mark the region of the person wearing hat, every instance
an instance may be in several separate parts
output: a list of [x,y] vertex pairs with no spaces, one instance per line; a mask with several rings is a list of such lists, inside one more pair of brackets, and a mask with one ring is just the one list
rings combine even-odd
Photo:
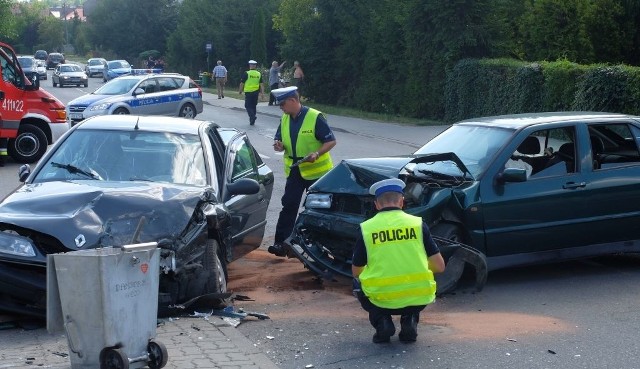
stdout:
[[284,242],[291,234],[296,220],[303,193],[319,178],[333,168],[332,160],[329,152],[336,144],[336,139],[328,124],[325,115],[319,111],[302,105],[296,87],[292,86],[273,90],[272,94],[283,113],[280,124],[274,137],[274,150],[280,152],[284,151],[283,161],[286,179],[285,190],[281,200],[282,208],[277,222],[274,240],[274,244],[268,248],[269,252],[277,256],[286,257],[288,253],[288,246]]
[[245,108],[249,116],[250,125],[254,125],[256,120],[257,113],[256,109],[259,97],[263,95],[264,91],[264,87],[261,73],[256,70],[257,64],[256,60],[249,60],[248,64],[250,69],[243,74],[239,87],[239,94],[245,93]]
[[391,315],[400,315],[400,326],[399,340],[403,342],[415,342],[417,337],[417,328],[420,312],[429,304],[435,301],[436,285],[433,274],[445,271],[445,263],[427,225],[418,217],[403,212],[403,191],[405,184],[401,179],[393,178],[373,183],[368,192],[376,197],[374,203],[378,212],[375,216],[361,223],[359,236],[356,241],[352,261],[352,272],[354,279],[354,292],[364,310],[368,311],[370,324],[377,330],[372,339],[374,343],[390,342],[390,338],[395,334],[395,327]]

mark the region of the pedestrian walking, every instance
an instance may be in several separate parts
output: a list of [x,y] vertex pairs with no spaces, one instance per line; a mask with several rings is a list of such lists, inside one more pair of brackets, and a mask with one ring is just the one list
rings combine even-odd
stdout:
[[227,68],[222,65],[222,61],[218,60],[212,72],[212,74],[215,79],[217,89],[218,99],[224,98],[224,88],[227,81]]
[[[270,91],[280,88],[280,74],[283,66],[285,65],[286,61],[283,61],[279,66],[277,61],[273,61],[271,67],[269,71],[269,79]],[[272,106],[275,100],[273,93],[270,93],[269,101],[268,106]]]
[[302,105],[296,87],[292,86],[273,90],[276,102],[283,112],[280,124],[274,137],[274,150],[280,152],[284,151],[284,171],[286,178],[285,190],[281,200],[282,208],[280,212],[275,231],[274,244],[268,248],[269,253],[282,257],[287,256],[289,246],[285,244],[285,240],[290,237],[296,220],[303,193],[320,177],[332,169],[333,165],[329,152],[336,144],[336,139],[327,122],[325,115],[319,111]]
[[256,60],[249,60],[248,64],[250,69],[243,74],[239,87],[239,94],[245,93],[245,108],[249,116],[250,125],[254,125],[256,120],[257,111],[256,110],[259,97],[263,95],[264,91],[264,86],[261,73],[256,70],[257,64]]
[[372,339],[374,343],[388,343],[396,331],[391,315],[400,315],[400,326],[399,340],[403,342],[415,342],[417,337],[417,328],[420,312],[429,304],[435,301],[436,285],[433,274],[445,271],[445,263],[427,225],[420,218],[406,213],[402,210],[404,182],[396,178],[375,182],[369,189],[369,193],[375,196],[375,206],[378,212],[375,216],[361,223],[359,236],[356,240],[352,261],[352,274],[354,278],[354,292],[364,310],[368,311],[370,324],[377,330]]

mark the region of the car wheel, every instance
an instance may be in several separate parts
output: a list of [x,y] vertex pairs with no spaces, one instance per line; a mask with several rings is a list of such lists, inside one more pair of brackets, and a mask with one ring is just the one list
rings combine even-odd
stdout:
[[179,115],[180,117],[191,118],[191,119],[195,118],[197,113],[195,107],[191,104],[189,103],[185,103],[180,110]]
[[86,89],[88,87],[88,83],[85,83],[84,86]]
[[121,108],[117,108],[113,113],[115,115],[125,115],[129,114],[129,111],[127,109],[120,107]]
[[463,229],[458,224],[446,223],[442,222],[432,228],[432,234],[446,262],[446,267],[443,273],[436,274],[435,278],[437,283],[437,293],[440,295],[453,291],[457,286],[467,265],[471,265],[475,271],[475,280],[476,290],[480,291],[484,286],[486,282],[488,272],[485,255],[481,252],[463,243],[466,239]]
[[203,258],[203,266],[206,273],[208,273],[207,281],[205,283],[205,294],[214,293],[227,293],[226,264],[220,259],[219,250],[219,246],[217,241],[213,239],[208,239],[205,248],[205,252]]
[[47,149],[48,143],[45,133],[39,127],[29,124],[21,124],[16,138],[9,140],[8,153],[15,161],[22,163],[35,163],[43,156]]

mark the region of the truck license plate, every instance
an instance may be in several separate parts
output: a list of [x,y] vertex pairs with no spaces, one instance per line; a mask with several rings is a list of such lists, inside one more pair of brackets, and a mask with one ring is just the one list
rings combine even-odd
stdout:
[[80,120],[84,118],[83,117],[81,113],[70,113],[70,119],[76,120]]

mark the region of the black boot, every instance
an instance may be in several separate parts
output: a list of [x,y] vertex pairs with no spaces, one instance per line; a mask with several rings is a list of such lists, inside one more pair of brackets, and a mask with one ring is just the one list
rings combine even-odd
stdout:
[[417,338],[417,326],[419,318],[418,314],[412,314],[410,315],[402,315],[400,320],[401,326],[401,330],[399,334],[399,340],[403,342],[415,342]]
[[395,327],[391,318],[391,316],[385,316],[378,321],[376,325],[376,333],[374,334],[372,339],[373,343],[385,343],[390,342],[390,337],[395,334]]
[[274,245],[268,247],[268,252],[275,255],[280,257],[284,257],[287,256],[287,252],[286,247],[284,244],[277,242],[278,243],[274,243]]

